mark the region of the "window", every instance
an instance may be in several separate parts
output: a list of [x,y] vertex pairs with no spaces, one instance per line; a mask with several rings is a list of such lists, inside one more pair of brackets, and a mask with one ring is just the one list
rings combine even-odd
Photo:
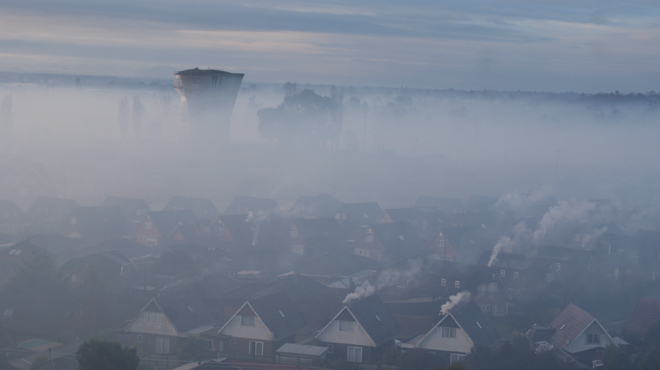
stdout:
[[519,272],[514,272],[514,279],[518,279],[519,277]]
[[458,288],[456,289],[460,288],[460,281],[458,280],[456,280],[454,284],[455,288]]
[[77,219],[74,217],[73,216],[70,220],[70,222],[72,225],[76,225],[77,223]]
[[574,234],[573,239],[575,241],[580,241],[581,237],[580,234]]
[[457,354],[451,354],[450,357],[450,364],[458,363],[463,361],[465,357],[465,355]]
[[336,220],[340,220],[341,219],[341,215],[340,213],[336,213],[335,218]]
[[259,356],[263,356],[263,342],[250,341],[249,344],[249,354],[252,355]]
[[216,226],[215,229],[215,235],[220,236],[224,235],[223,234],[223,230],[221,226]]
[[600,335],[598,334],[587,334],[586,337],[586,344],[600,344]]
[[334,348],[332,344],[328,344],[327,347],[328,348],[327,353],[333,353]]
[[348,346],[347,351],[347,360],[348,362],[352,362],[361,363],[362,361],[362,348],[360,347],[356,347]]
[[298,235],[297,230],[290,230],[290,238],[294,239],[298,237]]
[[561,271],[561,263],[557,263],[555,264],[556,268],[556,271]]
[[231,347],[236,347],[236,339],[231,338],[229,341],[230,348]]
[[490,292],[497,292],[497,283],[495,282],[491,283],[489,283],[488,290]]
[[351,321],[339,320],[339,330],[341,331],[352,332],[353,330],[353,322]]
[[445,246],[445,240],[443,238],[439,238],[437,241],[440,248],[444,248]]
[[441,327],[441,337],[444,338],[456,338],[456,334],[457,332],[456,328],[445,327]]
[[374,241],[374,236],[372,235],[367,235],[366,238],[366,242],[371,243],[375,242]]
[[508,306],[505,302],[505,304],[495,305],[493,307],[493,315],[496,316],[502,316],[507,314],[508,312]]
[[441,279],[441,286],[446,286],[446,279]]
[[136,338],[136,342],[139,343],[143,343],[143,335],[138,334]]
[[152,227],[152,223],[150,222],[146,222],[145,224],[145,228],[147,229],[151,229]]
[[505,270],[500,270],[500,277],[503,278],[504,278],[506,274]]
[[156,322],[158,318],[158,312],[147,312],[147,320],[150,322]]
[[241,318],[241,326],[254,326],[254,316],[250,316],[242,315]]
[[482,312],[489,312],[490,310],[490,304],[485,304],[487,305],[482,305],[481,308]]
[[167,337],[157,336],[155,339],[155,350],[157,354],[168,354],[169,352],[169,338]]
[[554,274],[552,273],[547,273],[546,276],[546,280],[549,284],[550,283],[554,281]]

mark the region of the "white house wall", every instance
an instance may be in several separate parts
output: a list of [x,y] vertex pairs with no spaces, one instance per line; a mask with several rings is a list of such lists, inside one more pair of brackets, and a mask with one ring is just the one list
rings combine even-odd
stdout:
[[241,315],[235,315],[223,328],[218,334],[222,334],[237,338],[256,339],[273,341],[272,334],[261,320],[256,316],[254,320],[254,326],[245,326],[241,325]]
[[[178,332],[163,313],[159,312],[153,312],[143,311],[129,324],[127,331],[131,332],[160,335],[169,336],[177,336]],[[150,316],[152,320],[148,320]]]
[[436,351],[443,351],[461,353],[470,353],[473,344],[463,329],[457,329],[456,338],[442,338],[441,333],[442,331],[440,326],[438,326],[421,342],[418,345],[419,348]]
[[340,343],[349,345],[364,346],[376,346],[364,329],[356,322],[353,323],[353,332],[339,330],[339,320],[333,320],[323,332],[319,334],[318,339],[324,342],[331,343]]
[[[593,321],[587,329],[582,333],[571,343],[566,347],[566,350],[571,353],[575,353],[594,348],[599,347],[605,347],[611,344],[615,344],[611,341],[609,336],[596,321]],[[587,344],[587,334],[596,334],[600,335],[600,344]]]

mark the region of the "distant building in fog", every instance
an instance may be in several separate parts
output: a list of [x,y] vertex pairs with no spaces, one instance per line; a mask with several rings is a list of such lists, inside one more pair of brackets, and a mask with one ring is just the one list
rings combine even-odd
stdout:
[[194,68],[176,73],[174,79],[174,88],[186,101],[193,131],[199,135],[204,135],[205,138],[222,142],[228,139],[230,121],[234,106],[244,74],[239,74],[216,70]]

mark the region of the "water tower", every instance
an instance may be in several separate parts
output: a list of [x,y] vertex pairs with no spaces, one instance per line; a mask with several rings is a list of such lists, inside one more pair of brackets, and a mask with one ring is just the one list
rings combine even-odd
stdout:
[[186,100],[193,132],[213,141],[226,142],[229,134],[229,127],[233,109],[244,74],[231,73],[218,70],[193,68],[175,73],[174,88]]

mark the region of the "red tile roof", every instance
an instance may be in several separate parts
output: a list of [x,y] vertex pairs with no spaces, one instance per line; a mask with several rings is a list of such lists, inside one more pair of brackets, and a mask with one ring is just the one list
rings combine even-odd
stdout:
[[633,334],[642,337],[651,325],[660,320],[660,300],[644,298],[639,301],[629,321],[624,330],[629,334]]
[[555,333],[549,342],[561,349],[565,349],[569,344],[575,340],[580,333],[591,323],[596,319],[593,316],[571,303],[553,320],[549,327],[555,330]]

